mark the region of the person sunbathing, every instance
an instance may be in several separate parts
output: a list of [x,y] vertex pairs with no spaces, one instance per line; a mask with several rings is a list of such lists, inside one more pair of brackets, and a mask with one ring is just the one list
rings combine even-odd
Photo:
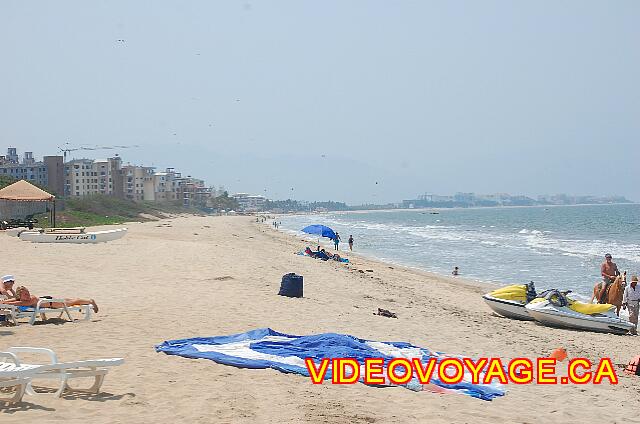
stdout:
[[0,300],[2,299],[15,298],[16,293],[13,288],[15,282],[15,278],[11,275],[6,275],[1,278],[0,285]]
[[[35,307],[38,303],[42,299],[31,294],[27,288],[23,286],[20,286],[15,289],[16,295],[14,300],[4,300],[0,303],[11,305],[30,307]],[[60,302],[42,302],[40,306],[47,308],[62,308],[66,306],[92,305],[94,312],[98,313],[98,306],[93,299],[88,300],[84,299],[71,299],[65,298],[64,303]]]
[[330,257],[328,253],[323,249],[322,249],[318,252],[316,252],[315,257],[325,261],[329,259],[330,259]]

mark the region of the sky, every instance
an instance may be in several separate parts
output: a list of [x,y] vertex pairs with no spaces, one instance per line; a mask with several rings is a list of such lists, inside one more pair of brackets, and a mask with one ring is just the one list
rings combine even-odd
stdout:
[[623,195],[640,202],[640,24],[640,1],[492,1],[488,0],[420,1],[302,1],[25,1],[2,0],[0,10],[0,148],[13,147],[41,156],[56,154],[61,146],[139,146],[109,150],[70,152],[69,157],[103,158],[118,153],[126,163],[172,168],[233,192],[248,192],[278,199],[343,201],[352,204],[397,202],[424,194],[482,193]]

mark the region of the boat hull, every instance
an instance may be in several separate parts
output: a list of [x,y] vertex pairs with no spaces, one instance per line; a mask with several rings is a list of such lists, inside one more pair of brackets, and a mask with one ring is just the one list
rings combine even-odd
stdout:
[[92,244],[116,240],[125,236],[127,232],[127,228],[122,228],[120,229],[99,231],[95,231],[79,233],[75,232],[71,233],[57,232],[41,232],[25,231],[19,234],[19,238],[24,241],[28,241],[38,243],[64,243],[87,244]]
[[577,313],[565,307],[553,307],[552,305],[538,306],[540,304],[533,304],[526,307],[530,316],[537,321],[544,325],[554,327],[576,329],[586,331],[621,334],[626,334],[635,326],[631,323],[615,316],[603,315],[595,316]]
[[24,227],[15,227],[17,228],[12,228],[5,230],[5,234],[9,236],[16,237],[18,237],[22,232],[26,231],[30,231],[28,228]]
[[508,318],[519,320],[533,320],[524,304],[519,302],[496,298],[486,293],[483,298],[487,304],[495,313]]

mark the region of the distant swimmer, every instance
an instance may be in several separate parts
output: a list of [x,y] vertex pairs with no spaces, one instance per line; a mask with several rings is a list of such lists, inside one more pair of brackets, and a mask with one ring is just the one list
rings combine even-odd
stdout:
[[455,266],[452,272],[453,277],[454,276],[458,276],[459,274],[459,267],[457,266]]
[[350,251],[354,250],[353,249],[353,246],[354,240],[352,235],[350,235],[348,241]]

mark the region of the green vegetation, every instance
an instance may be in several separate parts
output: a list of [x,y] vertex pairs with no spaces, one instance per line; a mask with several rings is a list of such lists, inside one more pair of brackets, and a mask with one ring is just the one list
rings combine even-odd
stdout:
[[[93,226],[118,224],[131,220],[121,216],[103,216],[87,212],[67,210],[56,214],[56,227],[88,227]],[[37,217],[41,226],[46,226],[47,218],[48,214],[43,214]]]
[[10,177],[6,176],[0,176],[0,189],[1,189],[15,182],[16,180]]
[[[183,213],[202,213],[196,209],[183,207],[177,203],[134,202],[130,200],[119,199],[111,196],[97,194],[80,198],[57,199],[56,227],[83,227],[103,225],[119,224],[129,221],[147,221],[164,217],[168,214]],[[42,226],[46,226],[48,214],[42,214],[37,217]]]
[[345,211],[350,209],[349,206],[344,203],[331,201],[319,202],[303,202],[290,199],[285,200],[267,200],[265,203],[264,210],[280,210],[285,212],[310,211],[314,211],[320,209],[325,209],[329,211]]
[[224,191],[220,196],[213,198],[208,201],[208,206],[214,209],[220,210],[224,210],[228,211],[233,210],[237,211],[239,209],[239,205],[236,199],[229,197],[228,192]]
[[[230,210],[238,210],[238,203],[225,192],[221,196],[209,200],[207,205],[202,204],[189,208],[182,206],[179,201],[158,203],[146,201],[142,202],[136,202],[107,195],[97,194],[83,197],[61,198],[56,198],[56,227],[83,227],[103,225],[119,224],[130,221],[146,221],[165,217],[169,214],[201,214],[203,210],[221,209]],[[18,180],[8,176],[0,176],[0,190]],[[41,226],[48,227],[49,212],[36,215]],[[46,191],[46,188],[39,187]]]

